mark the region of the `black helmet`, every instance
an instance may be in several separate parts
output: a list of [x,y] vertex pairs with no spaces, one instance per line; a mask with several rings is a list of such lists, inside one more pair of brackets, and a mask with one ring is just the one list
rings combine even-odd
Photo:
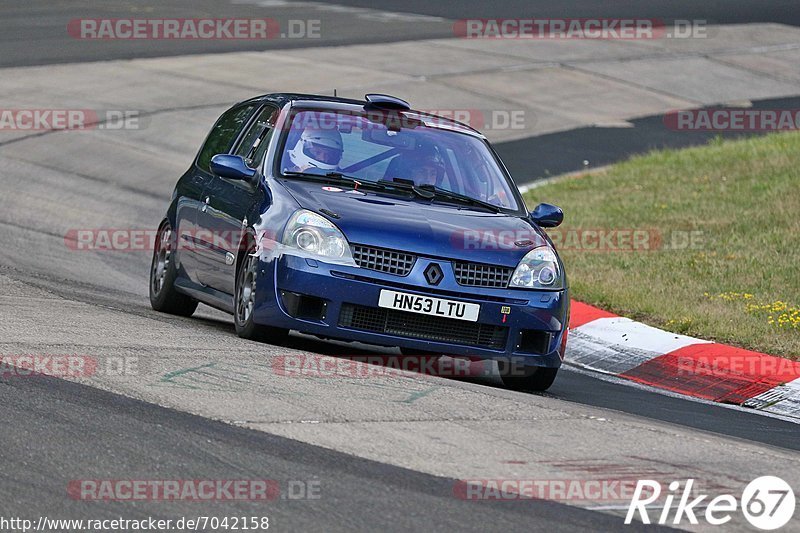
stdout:
[[418,145],[416,149],[402,154],[397,159],[397,164],[395,168],[397,175],[392,177],[398,177],[413,180],[416,185],[440,185],[445,169],[443,162],[437,151],[433,146],[425,144],[426,145]]

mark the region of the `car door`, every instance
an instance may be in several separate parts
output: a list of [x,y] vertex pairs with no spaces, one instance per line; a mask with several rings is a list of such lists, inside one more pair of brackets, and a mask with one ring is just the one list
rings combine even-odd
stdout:
[[[214,176],[209,182],[203,194],[206,202],[198,214],[198,229],[202,235],[212,235],[214,239],[204,260],[204,267],[201,272],[201,282],[207,286],[230,295],[234,293],[236,260],[239,250],[242,235],[248,226],[253,224],[254,220],[248,220],[248,216],[257,216],[266,198],[265,188],[257,181],[249,182]],[[260,109],[230,153],[241,156],[252,168],[258,168],[271,137],[277,108],[267,105]]]
[[209,250],[207,241],[212,240],[199,232],[198,217],[206,205],[204,194],[214,177],[210,170],[210,159],[217,153],[225,153],[232,148],[244,127],[255,112],[256,106],[251,104],[235,107],[223,113],[212,128],[198,154],[192,167],[182,179],[178,192],[179,196],[176,212],[177,233],[181,268],[184,276],[197,283],[202,283],[202,272],[208,260]]
[[194,237],[196,230],[197,213],[203,204],[203,193],[211,179],[210,175],[200,172],[194,164],[179,181],[176,191],[175,234],[178,246],[177,263],[181,277],[197,282],[197,270],[198,262]]

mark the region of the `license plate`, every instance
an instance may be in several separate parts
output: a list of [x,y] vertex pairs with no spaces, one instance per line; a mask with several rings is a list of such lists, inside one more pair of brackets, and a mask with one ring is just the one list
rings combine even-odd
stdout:
[[385,290],[381,290],[378,303],[379,307],[416,313],[474,322],[478,320],[480,305],[462,302]]

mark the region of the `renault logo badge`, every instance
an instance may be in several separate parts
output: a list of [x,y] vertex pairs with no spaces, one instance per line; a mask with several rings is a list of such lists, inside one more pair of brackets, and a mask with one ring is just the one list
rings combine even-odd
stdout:
[[431,263],[424,271],[424,275],[428,283],[432,285],[437,285],[441,282],[444,277],[443,271],[439,265],[435,263]]

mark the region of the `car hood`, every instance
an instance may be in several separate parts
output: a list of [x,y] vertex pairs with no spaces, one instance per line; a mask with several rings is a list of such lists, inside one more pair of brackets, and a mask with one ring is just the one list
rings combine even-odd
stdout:
[[[346,187],[334,187],[315,182],[284,180],[283,184],[302,207],[325,215],[342,230],[349,242],[437,257],[514,267],[529,250],[548,243],[540,229],[526,218],[415,200],[371,191],[356,194]],[[337,214],[339,218],[331,217],[330,213]]]

